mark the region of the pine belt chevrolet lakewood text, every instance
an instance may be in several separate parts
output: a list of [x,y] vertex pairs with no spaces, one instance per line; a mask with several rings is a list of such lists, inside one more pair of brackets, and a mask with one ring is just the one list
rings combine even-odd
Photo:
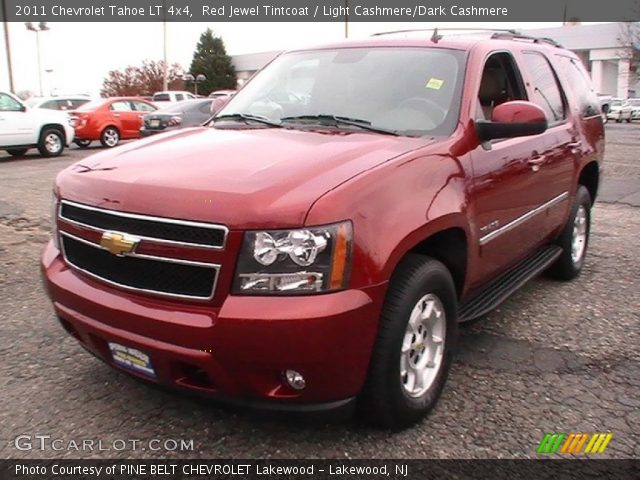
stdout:
[[247,83],[207,125],[165,133],[94,155],[60,172],[54,188],[54,234],[43,255],[42,271],[61,326],[90,352],[107,363],[146,380],[258,406],[304,410],[337,407],[353,402],[370,422],[395,428],[413,424],[434,406],[442,390],[452,358],[458,323],[482,316],[543,269],[566,281],[580,274],[589,240],[590,211],[597,194],[604,137],[598,99],[577,56],[553,43],[509,33],[480,36],[408,38],[381,37],[282,54]]

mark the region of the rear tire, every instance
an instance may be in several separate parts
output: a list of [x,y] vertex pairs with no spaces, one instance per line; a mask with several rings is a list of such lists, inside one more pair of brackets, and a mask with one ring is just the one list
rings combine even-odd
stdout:
[[117,146],[120,141],[120,134],[117,128],[113,127],[114,126],[109,126],[104,129],[101,134],[100,139],[101,144],[105,147],[110,148]]
[[562,280],[570,280],[578,276],[584,264],[588,245],[590,230],[591,208],[591,198],[587,189],[583,186],[579,185],[577,190],[575,199],[567,223],[555,243],[563,249],[562,254],[550,268],[548,272],[553,277]]
[[61,131],[51,128],[43,130],[40,136],[40,139],[37,146],[40,155],[44,157],[55,157],[60,155],[64,151],[65,143],[64,135]]
[[457,298],[453,280],[447,268],[437,260],[419,255],[409,255],[398,267],[391,280],[380,320],[378,333],[370,364],[367,380],[359,400],[360,412],[366,422],[387,428],[396,429],[407,427],[419,421],[434,407],[443,389],[451,363],[457,332]]
[[21,157],[25,155],[28,150],[28,148],[19,148],[17,149],[8,149],[6,150],[8,154],[14,157]]

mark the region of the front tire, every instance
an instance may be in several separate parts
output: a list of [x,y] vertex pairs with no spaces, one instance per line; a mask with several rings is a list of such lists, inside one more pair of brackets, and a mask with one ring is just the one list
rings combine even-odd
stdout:
[[588,245],[590,230],[591,209],[592,201],[588,190],[583,186],[579,184],[576,194],[575,200],[568,221],[560,235],[556,240],[556,244],[562,248],[562,253],[555,263],[550,267],[549,272],[551,276],[561,280],[570,280],[578,276],[584,264]]
[[56,129],[45,129],[41,134],[37,147],[41,156],[46,157],[55,157],[61,155],[65,146],[65,139],[63,133]]
[[425,416],[435,405],[443,389],[451,363],[457,332],[457,299],[453,280],[447,268],[437,260],[419,255],[409,255],[400,265],[392,277],[381,316],[378,334],[370,364],[367,380],[359,401],[360,410],[366,422],[387,428],[398,429],[413,425]]
[[92,142],[91,140],[85,139],[77,139],[73,142],[80,148],[88,148]]
[[120,138],[120,134],[117,128],[109,126],[105,128],[102,132],[100,137],[100,141],[103,146],[108,148],[112,148],[118,145]]
[[8,149],[6,150],[8,154],[14,157],[21,157],[25,155],[28,150],[27,148],[18,148],[16,149]]

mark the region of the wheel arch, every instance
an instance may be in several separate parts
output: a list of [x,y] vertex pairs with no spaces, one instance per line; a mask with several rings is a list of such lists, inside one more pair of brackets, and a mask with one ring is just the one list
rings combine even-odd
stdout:
[[578,179],[578,185],[582,185],[588,190],[591,197],[592,206],[595,202],[598,193],[600,173],[598,164],[596,161],[592,161],[584,166],[580,172]]
[[67,141],[65,129],[63,125],[62,124],[54,123],[46,123],[48,124],[43,124],[40,129],[40,132],[38,138],[38,142],[39,142],[44,132],[48,129],[53,129],[60,132],[63,137],[63,142],[66,146]]
[[438,228],[432,228],[425,232],[414,232],[403,244],[402,250],[393,255],[393,260],[389,262],[387,270],[390,277],[405,257],[411,254],[417,254],[431,257],[441,262],[447,267],[453,278],[458,298],[462,296],[466,283],[469,260],[469,238],[468,231],[465,225],[455,221],[453,224],[443,225]]

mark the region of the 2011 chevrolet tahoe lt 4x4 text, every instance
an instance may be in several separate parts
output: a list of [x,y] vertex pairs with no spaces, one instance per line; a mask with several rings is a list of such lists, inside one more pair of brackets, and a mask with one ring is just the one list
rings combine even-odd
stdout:
[[147,380],[239,402],[301,410],[336,407],[355,401],[366,419],[394,429],[414,423],[433,407],[443,388],[452,357],[458,323],[482,316],[543,269],[565,281],[579,275],[589,239],[590,211],[597,192],[605,139],[598,100],[576,55],[546,41],[498,33],[489,37],[375,38],[284,53],[262,70],[205,126],[168,133],[93,155],[59,173],[54,190],[55,230],[43,256],[42,269],[56,313],[65,329],[86,349],[109,364]]

